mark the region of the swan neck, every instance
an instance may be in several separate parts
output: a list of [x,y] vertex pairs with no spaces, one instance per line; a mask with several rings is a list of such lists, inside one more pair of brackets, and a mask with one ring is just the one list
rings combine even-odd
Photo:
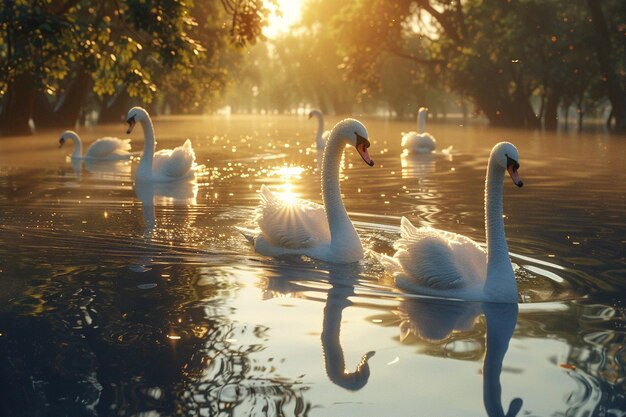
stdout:
[[485,188],[485,221],[488,261],[489,264],[496,262],[509,261],[508,254],[508,250],[505,235],[503,216],[503,191],[504,169],[490,159],[487,174]]
[[424,110],[420,110],[418,113],[418,133],[420,134],[425,132],[425,125],[427,114],[428,113]]
[[151,177],[152,171],[153,159],[156,143],[155,145],[154,130],[151,119],[146,112],[139,120],[142,126],[144,134],[144,149],[138,169],[138,176],[146,176]]
[[82,155],[82,142],[79,136],[75,134],[71,134],[67,136],[71,139],[74,145],[74,150],[72,154],[72,158],[80,158]]
[[324,121],[322,115],[316,113],[316,114],[318,121],[317,137],[320,138],[322,137],[324,129]]
[[349,218],[342,199],[339,179],[341,158],[343,154],[347,141],[342,139],[337,135],[331,135],[324,149],[322,168],[322,196],[331,235],[331,248],[337,252],[341,250],[340,246],[348,242],[359,241],[356,231]]

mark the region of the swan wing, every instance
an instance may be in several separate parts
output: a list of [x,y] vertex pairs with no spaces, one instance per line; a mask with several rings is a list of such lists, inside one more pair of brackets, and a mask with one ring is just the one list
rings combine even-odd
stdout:
[[426,132],[422,133],[417,136],[415,146],[420,149],[430,150],[431,151],[435,150],[436,146],[436,140],[430,133]]
[[418,134],[414,131],[409,131],[411,132],[404,133],[402,137],[401,144],[402,147],[411,147],[413,142]]
[[113,137],[104,137],[98,139],[91,144],[88,149],[85,156],[91,158],[104,158],[112,155],[128,153],[131,148],[130,143],[130,139],[121,139]]
[[407,276],[417,284],[436,289],[450,289],[466,286],[486,276],[486,254],[480,246],[470,239],[464,236],[428,227],[416,227],[407,219],[403,217],[401,223],[401,238],[393,245],[397,252],[394,256]]
[[330,241],[330,232],[324,207],[318,204],[308,201],[299,199],[289,202],[276,197],[269,188],[263,185],[260,194],[261,203],[257,211],[256,220],[265,239],[274,246],[286,248],[312,248]]
[[405,134],[402,138],[402,147],[421,153],[431,152],[436,149],[436,139],[429,133],[418,133],[413,131]]
[[184,144],[173,149],[166,149],[155,152],[153,163],[153,172],[155,176],[157,175],[172,178],[186,177],[194,166],[195,160],[195,154],[191,142],[188,138]]

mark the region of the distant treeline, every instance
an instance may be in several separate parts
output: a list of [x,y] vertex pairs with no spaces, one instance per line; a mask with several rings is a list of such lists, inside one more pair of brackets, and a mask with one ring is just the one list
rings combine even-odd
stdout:
[[415,113],[419,106],[428,106],[434,114],[453,110],[484,116],[495,126],[555,129],[572,108],[581,127],[585,115],[599,115],[602,109],[611,109],[606,122],[614,131],[626,132],[626,5],[623,0],[434,0],[306,0],[301,21],[288,35],[266,42],[260,31],[267,21],[268,5],[276,0],[228,0],[162,1],[122,0],[103,2],[72,0],[4,0],[0,6],[0,133],[6,135],[29,133],[31,120],[37,128],[69,128],[95,113],[99,122],[118,121],[132,104],[138,103],[156,112],[204,113],[228,104],[233,111],[288,111],[301,106],[320,107],[325,113],[346,114],[386,110],[400,117]]
[[428,106],[434,114],[452,110],[484,116],[495,126],[557,129],[557,120],[576,119],[582,124],[584,115],[599,116],[610,111],[609,122],[614,129],[624,132],[626,125],[626,2],[620,0],[424,0],[309,0],[304,11],[302,24],[285,37],[275,40],[269,48],[265,44],[257,45],[253,55],[244,62],[246,78],[229,97],[236,109],[250,107],[271,111],[287,109],[310,103],[326,112],[349,113],[356,109],[367,112],[384,107],[400,117],[415,113],[420,106]]

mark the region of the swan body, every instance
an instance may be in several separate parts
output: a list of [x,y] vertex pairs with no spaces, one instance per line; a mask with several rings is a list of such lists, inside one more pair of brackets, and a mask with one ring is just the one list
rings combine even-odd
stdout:
[[127,121],[129,125],[127,133],[130,134],[137,122],[141,123],[144,131],[144,150],[135,177],[136,181],[145,182],[168,182],[194,178],[197,167],[195,160],[195,154],[190,140],[188,139],[180,146],[173,149],[166,149],[155,152],[156,144],[154,136],[154,128],[150,117],[147,111],[140,107],[133,107],[128,113]]
[[328,130],[324,131],[324,120],[323,115],[319,109],[315,109],[308,113],[308,118],[316,117],[318,120],[318,128],[316,134],[316,146],[319,150],[323,150],[324,146],[327,141],[330,134]]
[[401,221],[401,237],[394,244],[395,253],[393,257],[383,256],[381,260],[385,266],[394,272],[396,283],[403,290],[436,297],[455,298],[474,301],[517,302],[517,286],[507,247],[502,216],[502,196],[504,172],[508,171],[515,184],[521,188],[523,184],[517,172],[519,167],[517,150],[511,143],[501,142],[492,149],[488,164],[485,189],[485,222],[487,246],[486,251],[477,243],[465,236],[428,227],[415,227],[404,216]]
[[431,134],[425,131],[425,123],[428,109],[423,107],[418,110],[418,131],[413,131],[403,134],[401,145],[407,153],[412,153],[425,154],[433,152],[436,148],[436,140]]
[[74,150],[71,156],[72,160],[120,160],[129,159],[133,154],[129,152],[131,148],[130,139],[121,139],[113,137],[106,137],[100,138],[93,142],[87,149],[84,155],[82,153],[82,141],[76,132],[68,130],[60,134],[59,143],[59,147],[63,147],[67,140],[71,140],[74,144]]
[[363,256],[363,249],[357,233],[349,218],[341,197],[339,178],[339,165],[346,144],[352,144],[367,164],[371,166],[374,164],[369,155],[367,149],[370,145],[366,128],[358,120],[347,119],[338,123],[331,132],[324,151],[322,166],[322,186],[323,206],[312,202],[300,199],[285,201],[275,196],[268,187],[262,186],[260,194],[260,205],[257,210],[256,219],[260,232],[252,236],[250,231],[240,230],[254,245],[255,250],[263,255],[275,256],[298,254],[333,263],[347,263],[359,261]]

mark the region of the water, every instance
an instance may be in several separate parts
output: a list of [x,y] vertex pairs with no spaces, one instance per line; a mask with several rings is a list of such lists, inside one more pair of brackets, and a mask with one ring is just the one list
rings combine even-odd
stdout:
[[[363,118],[370,134],[375,167],[367,167],[353,149],[346,152],[342,182],[344,201],[367,250],[390,255],[402,216],[484,242],[483,209],[484,170],[491,146],[501,140],[515,142],[520,152],[522,190],[506,181],[504,203],[506,232],[520,290],[520,306],[440,301],[401,293],[371,252],[357,265],[335,266],[299,257],[273,259],[256,254],[234,226],[250,227],[261,184],[319,202],[319,173],[313,141],[316,123],[303,117],[241,116],[226,118],[156,118],[157,149],[176,146],[189,136],[205,170],[195,182],[135,191],[132,178],[138,162],[72,164],[64,158],[71,150],[57,148],[58,132],[42,132],[34,137],[0,139],[0,295],[1,409],[4,415],[45,416],[199,416],[499,416],[511,409],[511,416],[623,416],[626,409],[625,291],[626,140],[622,137],[493,130],[485,126],[428,125],[442,147],[453,146],[451,155],[400,158],[400,133],[414,128],[413,124]],[[124,124],[79,131],[86,144],[103,135],[124,136]],[[133,132],[133,150],[142,150],[141,131]]]

